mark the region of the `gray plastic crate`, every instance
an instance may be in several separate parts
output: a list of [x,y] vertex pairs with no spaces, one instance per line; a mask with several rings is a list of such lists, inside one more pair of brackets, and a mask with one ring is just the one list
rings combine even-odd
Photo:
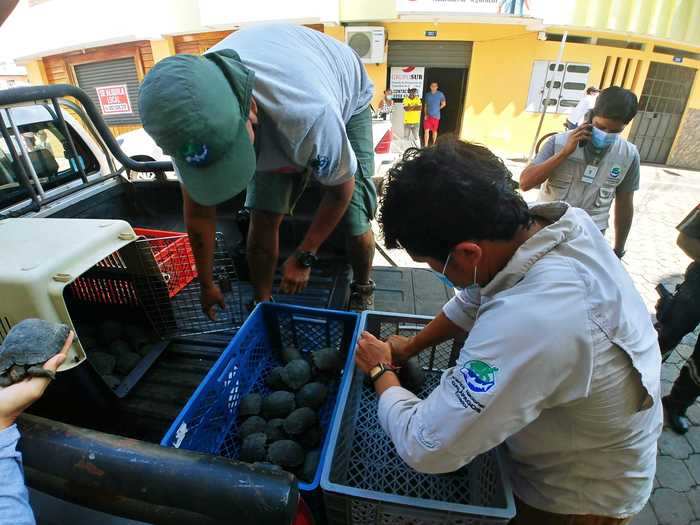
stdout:
[[[360,371],[354,368],[352,380],[346,383],[339,400],[339,413],[335,420],[321,478],[328,521],[330,525],[485,525],[506,524],[516,513],[510,484],[497,448],[480,456],[457,472],[435,475],[416,472],[399,457],[390,439],[380,427],[377,416],[377,396]],[[394,334],[412,336],[430,321],[430,317],[367,311],[361,321],[363,329],[382,339]],[[425,398],[438,385],[442,372],[456,362],[462,343],[452,340],[423,351],[419,359],[426,373],[426,383],[418,397]]]

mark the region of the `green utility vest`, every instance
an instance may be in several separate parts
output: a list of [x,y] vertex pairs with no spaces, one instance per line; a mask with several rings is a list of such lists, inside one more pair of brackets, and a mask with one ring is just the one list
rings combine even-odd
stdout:
[[[573,206],[581,208],[588,212],[598,228],[602,231],[607,229],[610,207],[615,195],[617,186],[622,182],[636,156],[636,146],[621,138],[619,138],[597,162],[597,172],[591,181],[590,173],[586,173],[586,166],[595,164],[596,159],[586,159],[584,148],[578,147],[555,171],[542,185],[538,199],[543,202],[556,201],[564,201]],[[568,138],[568,133],[555,134],[555,154],[562,150]]]

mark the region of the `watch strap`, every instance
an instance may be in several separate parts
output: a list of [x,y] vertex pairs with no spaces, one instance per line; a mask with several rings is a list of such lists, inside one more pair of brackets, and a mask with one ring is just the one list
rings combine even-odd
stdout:
[[370,380],[374,383],[383,375],[388,371],[392,372],[397,373],[398,369],[390,364],[383,363],[379,363],[377,366],[373,367],[370,371]]
[[318,258],[313,252],[297,250],[294,255],[298,262],[304,267],[310,268],[315,262],[317,262]]

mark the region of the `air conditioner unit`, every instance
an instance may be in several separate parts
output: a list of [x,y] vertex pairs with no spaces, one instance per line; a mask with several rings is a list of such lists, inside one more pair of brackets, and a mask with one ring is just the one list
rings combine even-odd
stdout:
[[360,57],[363,63],[383,63],[385,60],[384,54],[385,30],[383,27],[346,27],[346,44],[350,46]]

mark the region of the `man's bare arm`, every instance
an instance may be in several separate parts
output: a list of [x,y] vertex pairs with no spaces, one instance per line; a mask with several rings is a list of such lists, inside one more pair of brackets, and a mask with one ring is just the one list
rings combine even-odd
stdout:
[[619,257],[623,254],[628,235],[632,224],[634,212],[634,207],[633,200],[634,192],[625,192],[621,191],[616,194],[615,199],[615,219],[614,223],[615,227],[615,235],[614,250]]
[[588,125],[583,125],[570,134],[564,147],[545,161],[538,164],[531,163],[525,168],[521,174],[519,182],[521,191],[527,191],[540,185],[552,175],[555,169],[563,163],[576,149],[580,140],[590,140],[590,134]]
[[200,298],[203,311],[213,320],[217,319],[215,306],[225,308],[225,302],[223,294],[213,281],[213,264],[215,244],[216,216],[216,207],[200,205],[191,199],[183,186],[183,195],[184,217],[199,277],[201,292]]
[[351,200],[354,189],[355,179],[353,178],[346,182],[336,186],[329,186],[324,188],[323,195],[319,206],[314,216],[311,224],[299,248],[301,251],[310,251],[315,253],[319,249],[321,245],[331,234],[342,218]]
[[184,218],[194,256],[200,282],[204,286],[213,286],[213,257],[215,245],[216,213],[216,206],[204,206],[197,203],[191,198],[183,186],[183,196]]

